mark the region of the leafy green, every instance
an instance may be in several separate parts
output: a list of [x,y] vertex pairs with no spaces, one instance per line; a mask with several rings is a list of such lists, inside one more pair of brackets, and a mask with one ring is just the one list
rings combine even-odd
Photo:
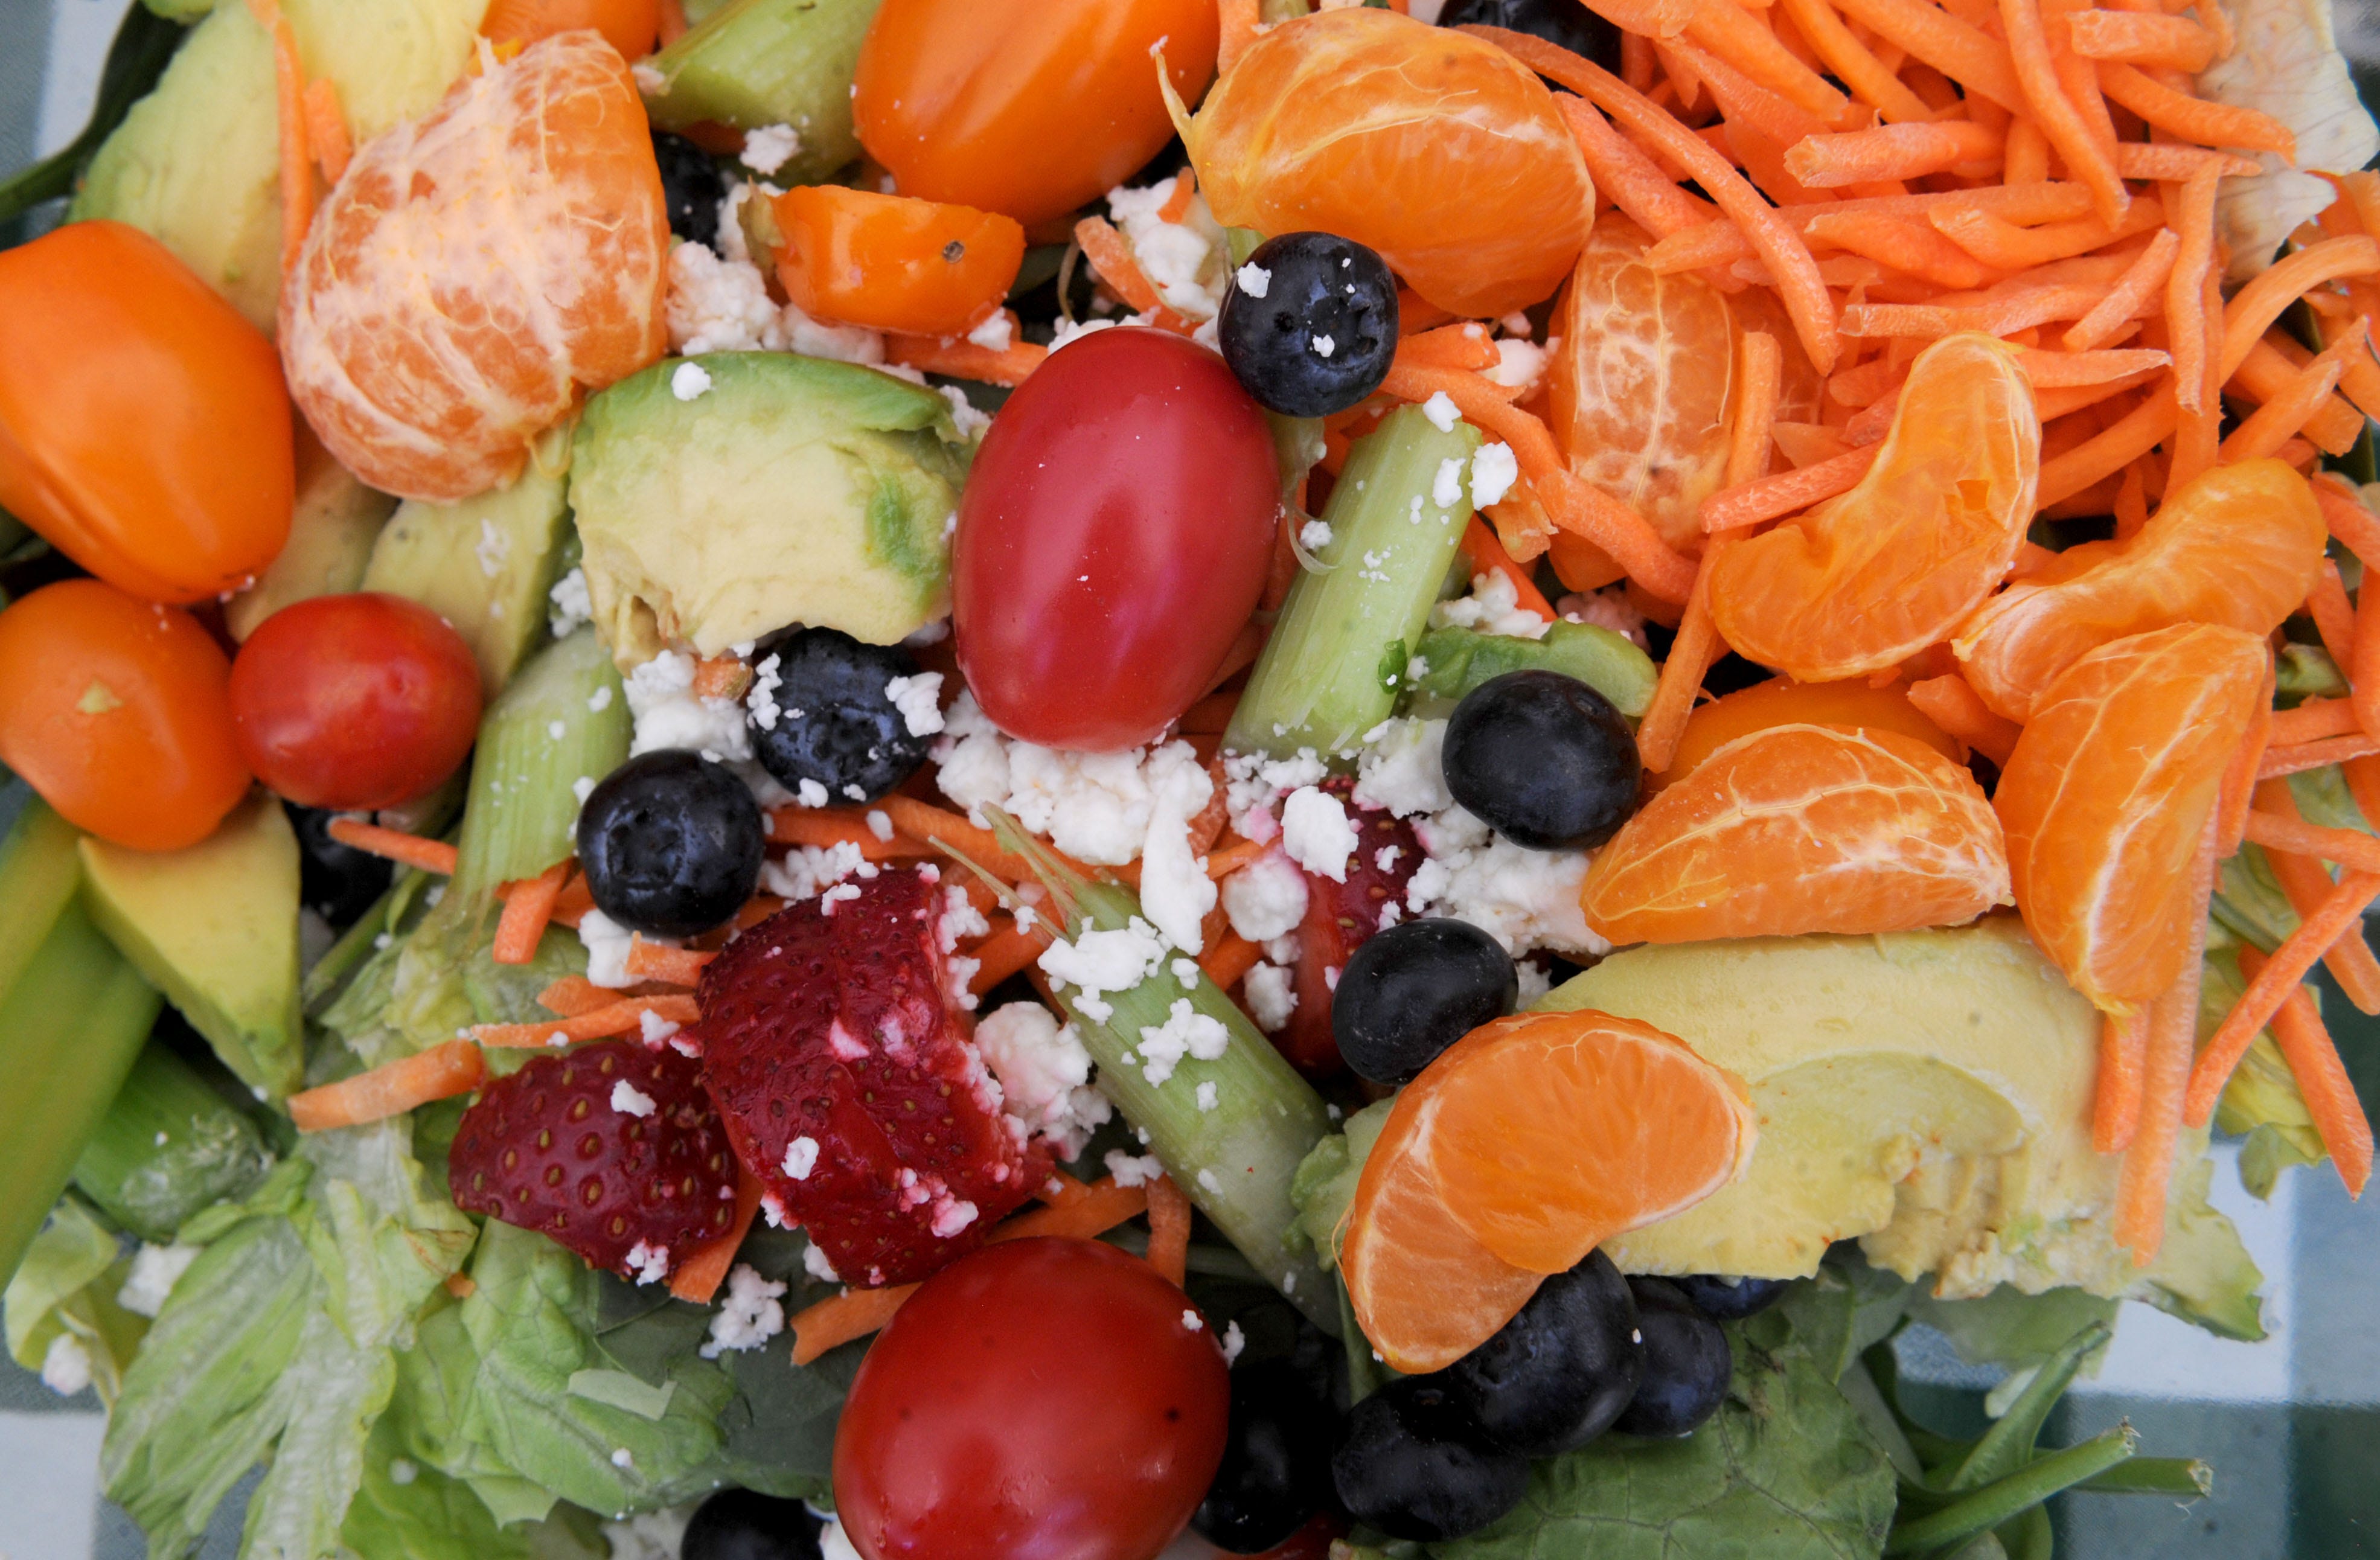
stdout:
[[2059,1288],[2031,1295],[2004,1284],[1982,1298],[1943,1301],[1920,1293],[1912,1297],[1907,1310],[1910,1319],[1934,1327],[1946,1336],[1961,1360],[1972,1365],[2002,1365],[2012,1371],[2027,1371],[2041,1364],[2068,1341],[2094,1324],[2113,1324],[2119,1303],[2075,1288]]
[[104,1404],[115,1401],[124,1372],[147,1330],[147,1320],[125,1310],[115,1300],[128,1269],[115,1232],[79,1198],[70,1193],[59,1202],[0,1297],[9,1353],[23,1367],[39,1372],[60,1337],[71,1338],[89,1361],[93,1385]]
[[2215,1162],[2204,1155],[2176,1168],[2169,1200],[2168,1227],[2156,1264],[2126,1293],[2223,1337],[2255,1342],[2265,1337],[2258,1290],[2263,1277],[2228,1219],[2210,1206],[2207,1197]]
[[1797,1339],[1831,1379],[1838,1381],[1869,1347],[1892,1336],[1915,1289],[1892,1274],[1862,1262],[1825,1263],[1812,1281],[1792,1285],[1780,1303]]
[[1341,1226],[1353,1201],[1362,1168],[1392,1108],[1393,1098],[1377,1102],[1347,1119],[1342,1131],[1326,1135],[1302,1161],[1292,1178],[1290,1196],[1298,1214],[1293,1228],[1310,1242],[1324,1271],[1336,1268]]

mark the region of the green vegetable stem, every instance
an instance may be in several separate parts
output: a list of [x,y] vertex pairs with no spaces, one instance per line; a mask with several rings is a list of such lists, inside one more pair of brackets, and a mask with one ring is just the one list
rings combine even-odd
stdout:
[[632,723],[618,672],[591,629],[582,629],[549,647],[527,665],[483,716],[458,847],[459,860],[451,891],[475,898],[506,881],[534,877],[571,853],[579,805],[578,781],[600,780],[626,759]]
[[241,1197],[267,1172],[271,1162],[258,1127],[186,1061],[154,1040],[145,1047],[73,1168],[75,1186],[115,1223],[146,1241],[168,1242],[186,1221],[219,1200]]

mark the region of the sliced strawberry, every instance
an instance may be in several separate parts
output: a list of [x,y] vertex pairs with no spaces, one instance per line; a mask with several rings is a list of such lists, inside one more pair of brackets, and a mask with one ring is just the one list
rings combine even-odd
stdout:
[[787,908],[741,934],[705,969],[698,994],[704,1074],[739,1157],[765,1185],[764,1204],[780,1222],[803,1226],[846,1282],[872,1287],[920,1279],[979,1243],[986,1227],[1026,1200],[1045,1166],[1030,1162],[970,1039],[971,1020],[948,1002],[940,932],[945,891],[929,869],[883,871]]
[[1307,910],[1299,928],[1300,954],[1294,983],[1296,1005],[1285,1028],[1274,1037],[1276,1045],[1299,1070],[1315,1079],[1332,1075],[1342,1068],[1331,1022],[1332,993],[1339,973],[1357,948],[1382,929],[1387,906],[1395,906],[1388,925],[1404,914],[1404,894],[1424,855],[1411,824],[1384,811],[1354,812],[1359,842],[1349,861],[1343,883],[1307,872]]

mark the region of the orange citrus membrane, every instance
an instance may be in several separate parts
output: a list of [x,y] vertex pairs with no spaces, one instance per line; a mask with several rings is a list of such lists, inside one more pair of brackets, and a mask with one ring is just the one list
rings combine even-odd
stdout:
[[2183,928],[2205,908],[2189,901],[2189,866],[2229,762],[2264,694],[2268,650],[2260,636],[2222,625],[2181,624],[2120,639],[2083,654],[2050,684],[2016,744],[1995,793],[2017,901],[2033,938],[2075,986],[2105,1011],[2127,1016],[2173,985],[2189,952]]
[[1800,517],[1730,548],[1710,574],[1710,608],[1720,635],[1740,654],[1804,682],[1835,681],[1888,669],[1947,636],[2008,574],[2034,512],[2041,438],[2032,391],[2014,347],[1980,333],[1964,333],[1939,340],[1916,357],[1880,453],[1856,487]]
[[1648,792],[1679,780],[1720,747],[1755,732],[1788,724],[1817,725],[1842,731],[1877,729],[1913,738],[1958,763],[1965,757],[1961,745],[1913,706],[1900,683],[1877,689],[1864,682],[1801,683],[1781,677],[1734,692],[1694,709],[1686,722],[1667,771],[1645,777]]
[[1969,771],[1925,743],[1892,731],[1796,724],[1775,727],[1728,742],[1648,802],[1596,856],[1581,889],[1581,902],[1588,927],[1614,943],[1671,943],[1739,937],[1816,933],[1868,934],[1961,924],[2011,898],[2009,865],[1992,807]]
[[621,56],[597,32],[582,30],[552,35],[458,83],[431,115],[368,141],[318,213],[281,296],[280,345],[292,395],[326,448],[372,488],[439,502],[466,497],[508,481],[521,470],[534,437],[565,416],[582,391],[604,387],[657,360],[667,347],[662,306],[669,237],[659,175],[640,102]]
[[2019,721],[2027,720],[2056,677],[2088,650],[2122,637],[2182,623],[2219,623],[2261,636],[2269,634],[2305,599],[2320,571],[2328,534],[2308,481],[2278,459],[2259,459],[2210,469],[2169,495],[2143,528],[2128,539],[2081,544],[2059,554],[2056,562],[1989,600],[1962,626],[1953,645],[1969,683],[1994,711]]

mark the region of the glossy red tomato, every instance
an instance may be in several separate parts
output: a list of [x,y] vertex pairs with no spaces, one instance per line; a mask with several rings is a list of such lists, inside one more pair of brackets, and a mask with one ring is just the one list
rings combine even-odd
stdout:
[[112,842],[141,850],[176,850],[203,840],[249,790],[250,777],[238,754],[226,697],[227,659],[204,629],[185,611],[140,599],[98,580],[77,579],[38,589],[0,613],[0,761],[20,775],[68,822]]
[[468,644],[435,612],[403,597],[369,592],[319,597],[293,604],[266,619],[245,641],[231,671],[230,699],[242,755],[272,791],[304,806],[367,811],[397,805],[434,788],[460,765],[474,742],[481,708],[480,671]]
[[1135,1258],[1097,1241],[1034,1239],[987,1246],[927,1280],[868,1351],[843,1410],[832,1460],[835,1506],[846,1532],[866,1560],[997,1556],[1001,1560],[1152,1560],[1182,1529],[1208,1487],[1223,1453],[1229,1406],[1229,1374],[1218,1345],[1183,1292]]
[[1196,103],[1214,76],[1220,19],[1213,0],[1030,0],[1030,4],[985,4],[983,0],[884,0],[868,30],[856,70],[853,105],[857,135],[870,154],[894,175],[900,193],[998,212],[1030,225],[1062,216],[1120,183],[1154,156],[1174,133],[1156,80],[1152,54],[1161,43],[1170,80],[1186,103]]
[[1271,554],[1279,500],[1273,446],[1263,415],[1217,354],[1166,332],[1123,326],[1079,339],[1052,355],[1002,406],[979,449],[962,499],[953,558],[953,616],[957,659],[985,712],[1009,734],[1052,747],[1114,751],[1149,742],[1198,698],[1260,597]]

